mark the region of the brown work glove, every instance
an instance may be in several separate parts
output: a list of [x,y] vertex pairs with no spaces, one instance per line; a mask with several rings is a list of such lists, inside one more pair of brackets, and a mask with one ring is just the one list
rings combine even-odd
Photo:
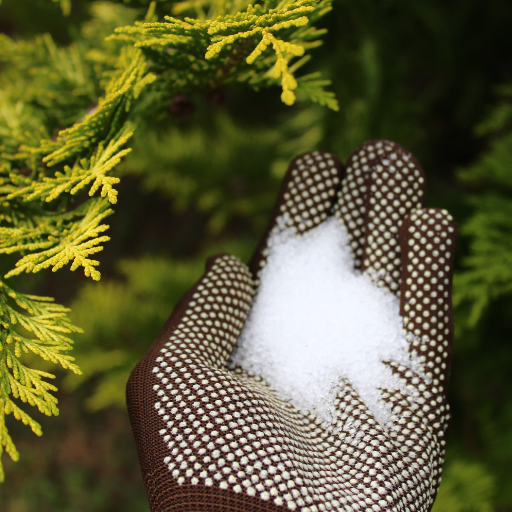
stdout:
[[[429,511],[439,487],[449,409],[445,400],[453,334],[451,296],[452,260],[458,229],[447,211],[422,208],[425,188],[424,175],[417,161],[397,144],[386,141],[371,141],[360,146],[350,157],[345,170],[337,158],[327,153],[312,152],[294,159],[286,175],[270,225],[248,268],[234,256],[220,255],[208,259],[205,274],[179,302],[155,342],[131,374],[127,388],[127,403],[151,511],[225,511],[238,512],[294,510],[306,512],[327,511]],[[239,369],[230,370],[225,367],[246,319],[261,271],[268,255],[268,239],[274,231],[293,227],[300,236],[333,214],[347,227],[356,269],[369,273],[379,286],[385,286],[400,297],[400,313],[410,340],[410,351],[421,364],[421,372],[392,361],[384,361],[403,382],[403,390],[382,390],[382,397],[392,412],[390,423],[381,427],[347,379],[342,379],[336,401],[336,423],[328,427],[313,415],[301,412],[279,396],[264,381]]]

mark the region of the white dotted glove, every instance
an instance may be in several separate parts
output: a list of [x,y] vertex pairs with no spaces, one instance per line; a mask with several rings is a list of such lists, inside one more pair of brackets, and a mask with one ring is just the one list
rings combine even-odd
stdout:
[[[225,511],[236,512],[296,510],[304,511],[430,511],[439,486],[448,418],[445,396],[449,371],[452,337],[451,280],[453,255],[457,232],[455,223],[445,210],[422,209],[425,186],[423,171],[413,156],[389,141],[371,141],[360,146],[351,156],[345,170],[337,158],[329,154],[314,152],[299,157],[290,164],[269,228],[248,268],[233,256],[221,255],[208,259],[205,274],[178,304],[154,344],[133,371],[127,386],[128,407],[150,505],[152,511]],[[241,369],[229,370],[225,367],[246,319],[261,271],[267,262],[269,236],[279,230],[292,228],[302,235],[333,215],[346,225],[357,269],[370,274],[379,286],[386,287],[400,297],[400,312],[414,358],[420,361],[421,371],[392,361],[383,361],[403,383],[402,390],[382,389],[382,399],[391,411],[391,423],[381,426],[347,379],[341,381],[335,403],[336,421],[328,427],[313,415],[301,412],[281,397],[258,377],[249,375]]]

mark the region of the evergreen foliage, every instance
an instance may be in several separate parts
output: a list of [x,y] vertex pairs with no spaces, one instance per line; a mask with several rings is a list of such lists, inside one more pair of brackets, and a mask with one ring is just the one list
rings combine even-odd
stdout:
[[[72,325],[66,315],[69,309],[54,303],[52,298],[17,293],[2,281],[0,291],[0,320],[2,328],[0,370],[2,377],[0,393],[0,433],[1,447],[16,461],[19,455],[5,425],[5,415],[12,414],[18,420],[29,426],[35,434],[41,435],[40,425],[18,406],[13,398],[37,407],[39,411],[47,415],[57,414],[56,399],[51,392],[56,390],[55,386],[45,380],[54,376],[47,372],[27,367],[20,360],[22,354],[31,352],[45,360],[78,373],[78,368],[71,362],[74,358],[64,353],[71,348],[72,341],[66,334],[81,331]],[[5,475],[0,464],[0,479]]]
[[[449,391],[452,418],[442,482],[434,512],[512,511],[511,463],[512,459],[511,303],[510,284],[511,86],[502,86],[496,102],[495,87],[510,80],[512,4],[507,0],[478,1],[336,0],[333,11],[317,22],[322,3],[257,4],[259,9],[280,9],[273,22],[264,17],[248,30],[259,29],[251,37],[240,37],[206,60],[207,48],[240,33],[228,27],[212,35],[208,32],[220,11],[219,2],[158,0],[147,18],[150,0],[74,1],[69,17],[62,16],[61,0],[2,0],[0,11],[0,53],[0,186],[2,193],[0,263],[5,288],[0,296],[6,335],[0,339],[13,355],[10,360],[41,372],[57,373],[58,395],[50,389],[33,390],[51,378],[41,376],[23,396],[47,396],[46,410],[56,411],[50,397],[60,396],[61,417],[39,420],[45,431],[43,443],[2,408],[0,412],[23,456],[16,465],[4,456],[9,485],[0,486],[0,503],[8,510],[75,511],[86,501],[91,512],[123,509],[127,512],[148,511],[123,405],[126,374],[154,339],[176,301],[202,271],[205,255],[227,250],[247,260],[267,223],[281,179],[291,157],[313,149],[334,152],[344,160],[356,145],[372,138],[390,138],[412,151],[422,163],[428,179],[428,206],[450,209],[462,229],[454,291],[456,303],[454,362]],[[299,101],[290,108],[279,102],[284,74],[273,78],[278,57],[272,38],[294,45],[311,24],[326,29],[324,48],[312,48],[321,34],[303,41],[305,55],[296,56],[277,46],[298,86],[293,92]],[[96,278],[101,258],[102,281],[97,283],[66,271],[26,273],[53,258],[49,268],[69,257],[66,267],[85,261]],[[58,355],[70,364],[63,336],[75,339],[73,354],[83,374],[59,370]],[[341,110],[323,108],[330,101],[316,70],[330,79]],[[226,18],[246,11],[249,4],[236,0],[221,13]],[[276,23],[295,20],[306,15],[309,25],[270,30]],[[98,221],[88,239],[89,220],[113,209],[115,213]],[[38,352],[50,350],[48,361],[22,347],[26,340]],[[54,294],[72,313],[40,298]],[[84,327],[84,334],[54,330],[74,325]],[[309,6],[317,10],[293,15],[292,10]],[[257,47],[262,51],[250,65],[246,60]],[[22,325],[30,322],[48,343]],[[82,247],[109,234],[113,240]],[[11,293],[31,308],[32,313],[17,304]],[[25,405],[11,394],[6,396],[22,409]],[[182,37],[191,37],[201,56]],[[93,414],[79,409],[82,398]],[[55,164],[42,161],[54,152]],[[86,252],[105,245],[104,253]],[[62,342],[48,341],[54,332]],[[0,358],[8,369],[5,349]]]
[[[161,78],[160,86],[167,89],[192,91],[214,89],[234,81],[245,83],[256,89],[270,85],[280,80],[282,91],[281,100],[290,106],[296,101],[295,90],[302,90],[313,100],[337,110],[337,104],[333,94],[323,91],[324,82],[311,79],[319,77],[307,75],[298,82],[293,73],[310,59],[304,53],[322,43],[318,39],[326,30],[316,30],[311,24],[331,9],[330,0],[310,0],[284,1],[269,0],[262,5],[239,2],[230,3],[214,2],[200,7],[208,7],[208,15],[200,8],[196,8],[197,19],[187,17],[183,20],[168,16],[164,17],[166,22],[143,23],[117,29],[115,38],[142,49],[144,53],[152,62],[152,68]],[[177,6],[174,10],[186,11],[189,6],[188,2]],[[291,66],[290,61],[295,57],[304,57]]]
[[[211,2],[173,4],[176,16],[192,11],[196,18],[166,16],[160,21],[153,1],[141,21],[139,10],[104,2],[93,3],[92,20],[84,25],[78,38],[69,46],[59,47],[48,34],[26,41],[0,35],[0,59],[3,68],[0,80],[0,189],[2,209],[0,216],[0,254],[17,256],[17,261],[0,282],[0,312],[3,329],[0,345],[0,456],[4,448],[14,460],[18,455],[4,422],[5,415],[12,414],[40,435],[40,425],[17,406],[13,399],[18,399],[49,415],[58,413],[55,397],[50,393],[57,389],[45,380],[53,377],[51,373],[26,366],[21,362],[22,354],[29,351],[64,368],[79,373],[70,356],[71,340],[64,334],[79,331],[66,316],[67,309],[46,298],[16,292],[6,284],[7,280],[22,273],[34,273],[51,267],[54,272],[68,265],[72,271],[82,266],[85,276],[100,280],[99,261],[93,258],[108,240],[104,219],[113,212],[111,206],[117,202],[119,178],[114,173],[119,163],[131,150],[128,144],[136,131],[149,124],[154,113],[166,107],[177,94],[209,93],[232,83],[242,83],[255,90],[280,84],[284,104],[293,105],[296,91],[320,104],[337,109],[333,94],[322,89],[328,82],[313,74],[296,79],[296,71],[309,60],[306,52],[320,44],[319,38],[325,31],[316,29],[312,24],[331,9],[330,0],[269,1],[254,5],[241,1],[216,0]],[[64,0],[61,7],[68,12],[70,3]],[[119,28],[116,24],[123,20],[131,24]]]
[[459,173],[461,179],[475,190],[484,188],[485,192],[473,193],[470,202],[474,212],[465,225],[462,232],[471,239],[471,251],[464,261],[465,271],[457,277],[456,285],[455,304],[466,301],[472,305],[468,322],[469,326],[475,326],[492,302],[501,297],[512,294],[512,175],[510,171],[510,165],[512,161],[512,85],[500,87],[501,102],[491,112],[485,121],[480,124],[476,130],[478,135],[488,137],[489,147],[475,164]]
[[[473,453],[478,454],[480,462],[472,461],[466,469],[458,468],[459,476],[451,471],[449,486],[458,498],[459,510],[506,510],[512,501],[508,470],[512,454],[512,437],[510,427],[512,415],[512,389],[510,385],[509,370],[512,360],[509,347],[510,339],[512,300],[512,87],[508,84],[497,89],[499,100],[474,131],[479,138],[485,137],[486,147],[477,160],[467,168],[459,170],[459,177],[469,190],[467,202],[471,212],[461,229],[469,249],[461,259],[461,268],[454,278],[454,300],[458,333],[455,348],[459,361],[452,401],[456,411],[463,403],[473,409],[472,427]],[[473,506],[465,499],[480,492],[481,498],[476,497]],[[458,452],[458,458],[462,459],[460,442],[452,447]],[[465,478],[468,484],[462,485]]]

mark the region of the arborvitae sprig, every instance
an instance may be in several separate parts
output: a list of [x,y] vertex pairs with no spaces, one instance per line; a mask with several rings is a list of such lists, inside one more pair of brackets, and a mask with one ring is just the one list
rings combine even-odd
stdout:
[[[99,262],[91,258],[109,238],[104,234],[108,227],[103,221],[117,200],[115,168],[130,151],[128,144],[134,132],[178,94],[206,93],[233,82],[242,82],[255,89],[281,84],[283,102],[289,105],[295,102],[295,92],[335,109],[337,105],[332,95],[321,88],[328,83],[313,75],[296,79],[295,72],[309,59],[305,52],[319,45],[321,32],[310,25],[330,9],[330,0],[269,1],[255,5],[241,1],[216,0],[194,4],[197,18],[166,17],[160,22],[155,15],[156,2],[152,2],[144,21],[120,28],[112,36],[111,13],[119,11],[119,19],[131,21],[139,16],[138,11],[117,4],[93,3],[93,20],[87,23],[78,39],[67,47],[59,48],[47,34],[30,41],[16,41],[0,35],[0,60],[3,66],[0,82],[0,254],[18,255],[15,266],[6,272],[5,279],[23,272],[33,273],[51,267],[54,272],[69,264],[72,271],[82,266],[85,274],[95,280],[100,279]],[[45,381],[51,374],[27,367],[20,360],[24,352],[30,352],[67,369],[78,371],[65,352],[70,349],[70,340],[62,334],[79,331],[67,321],[66,309],[43,298],[18,294],[2,281],[0,288],[0,314],[3,330],[0,341],[0,443],[14,459],[18,456],[4,423],[5,414],[13,414],[39,434],[40,427],[13,402],[12,397],[37,407],[46,414],[57,414],[56,400],[51,393],[56,389]],[[187,11],[192,4],[176,3],[174,13]]]
[[[102,250],[101,243],[108,241],[109,236],[97,236],[108,229],[107,225],[99,223],[113,211],[108,208],[108,202],[97,197],[85,203],[68,214],[58,214],[52,217],[41,218],[41,224],[18,229],[3,228],[0,233],[5,237],[5,247],[0,247],[0,253],[31,252],[19,259],[14,268],[5,275],[6,278],[25,272],[34,272],[51,267],[54,272],[71,262],[71,270],[75,270],[81,265],[84,269],[85,275],[96,280],[100,280],[100,274],[95,267],[100,263],[87,257]],[[38,238],[42,240],[32,242]],[[10,242],[14,245],[7,246]]]
[[[6,64],[2,72],[2,103],[9,102],[25,111],[25,120],[31,119],[34,127],[49,129],[51,134],[53,130],[61,129],[74,123],[82,116],[100,93],[98,80],[92,67],[86,58],[87,46],[86,41],[78,41],[67,47],[58,48],[48,33],[29,41],[15,41],[0,33],[0,61]],[[16,130],[13,135],[22,137],[23,133]],[[17,128],[28,128],[22,123]]]
[[331,10],[331,0],[298,0],[293,2],[283,2],[272,8],[269,1],[263,5],[248,5],[243,12],[222,14],[214,19],[193,19],[188,17],[183,20],[166,15],[165,22],[147,22],[117,29],[115,38],[142,49],[153,64],[152,69],[178,93],[182,87],[191,90],[214,88],[233,82],[247,82],[255,88],[280,82],[283,91],[281,98],[284,103],[291,105],[296,101],[295,90],[302,91],[311,99],[337,110],[337,104],[332,95],[322,89],[330,82],[311,81],[302,90],[293,73],[305,63],[306,59],[297,62],[292,71],[289,67],[291,59],[304,55],[305,51],[321,44],[319,37],[325,32],[311,27],[311,21]]
[[[71,348],[72,340],[66,334],[82,331],[71,324],[67,316],[68,309],[54,303],[52,298],[17,293],[0,280],[0,323],[1,327],[0,348],[0,374],[2,378],[0,382],[0,456],[4,450],[16,461],[19,457],[18,453],[5,425],[5,416],[11,414],[17,419],[30,426],[34,433],[41,436],[41,427],[12,400],[11,396],[37,408],[46,415],[58,414],[57,401],[51,392],[56,390],[55,386],[42,379],[54,378],[52,374],[25,366],[20,360],[23,353],[32,353],[44,359],[80,374],[79,370],[72,362],[74,358],[64,353]],[[4,480],[3,470],[0,463],[0,480]]]
[[473,166],[460,172],[461,179],[470,185],[487,188],[487,192],[476,195],[469,200],[475,211],[460,231],[470,238],[471,251],[464,261],[465,270],[455,277],[455,288],[454,300],[455,304],[467,301],[471,306],[471,313],[468,319],[468,325],[474,326],[492,301],[499,297],[512,292],[512,204],[510,199],[512,195],[512,176],[510,172],[510,163],[512,159],[512,86],[502,88],[502,101],[491,113],[478,129],[479,134],[489,137],[490,147]]
[[[121,150],[133,134],[135,128],[128,122],[119,131],[114,138],[110,139],[106,147],[100,142],[92,156],[75,161],[73,166],[65,165],[63,172],[56,171],[54,176],[46,176],[40,181],[34,181],[22,188],[14,191],[7,196],[7,200],[23,197],[28,201],[39,199],[49,203],[64,193],[74,195],[92,182],[89,192],[90,196],[94,195],[101,186],[101,197],[108,197],[109,203],[117,203],[117,191],[111,186],[119,182],[119,178],[106,175],[131,151],[129,147]],[[73,152],[73,148],[80,147],[80,141],[87,140],[77,129],[74,133],[66,134],[72,129],[61,132],[62,146],[51,153],[47,157],[43,157],[43,161],[55,163],[61,159],[63,153],[67,156]],[[85,125],[90,120],[92,125],[98,120],[93,120],[94,114],[92,114],[81,124]],[[100,108],[101,112],[100,118],[105,115],[104,109]],[[86,132],[88,126],[83,126],[81,132]],[[29,153],[34,151],[28,148]],[[43,145],[49,142],[43,141]]]

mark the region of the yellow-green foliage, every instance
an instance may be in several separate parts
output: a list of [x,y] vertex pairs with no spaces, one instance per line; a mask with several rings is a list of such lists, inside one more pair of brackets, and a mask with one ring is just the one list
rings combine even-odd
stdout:
[[[282,91],[281,100],[290,106],[296,101],[295,90],[302,91],[312,100],[336,110],[338,106],[333,94],[321,89],[330,82],[316,80],[317,74],[307,75],[297,80],[293,74],[310,58],[304,52],[321,44],[319,38],[325,31],[314,28],[311,23],[331,10],[331,0],[311,0],[283,1],[267,0],[263,4],[213,3],[207,17],[178,19],[170,16],[165,17],[165,22],[137,23],[133,26],[118,28],[112,39],[128,42],[141,49],[153,63],[153,69],[158,74],[166,72],[161,84],[174,89],[178,84],[181,89],[215,89],[221,85],[236,82],[245,82],[255,88],[267,86],[280,80]],[[178,11],[190,5],[188,1],[174,7]],[[303,57],[291,66],[290,61],[295,57]],[[309,84],[305,87],[301,86],[303,82]]]
[[[19,455],[5,425],[5,415],[12,414],[17,419],[30,426],[34,433],[41,435],[41,426],[18,406],[13,398],[37,407],[39,411],[47,415],[58,414],[57,401],[51,392],[56,390],[55,386],[43,379],[53,378],[52,374],[25,366],[20,360],[23,353],[33,353],[44,359],[76,373],[80,373],[71,356],[65,354],[71,347],[72,340],[66,334],[81,331],[71,324],[67,316],[68,309],[54,303],[52,298],[29,295],[17,293],[0,281],[0,321],[2,330],[0,340],[0,374],[2,378],[0,382],[0,428],[1,450],[5,449],[13,460],[17,460]],[[4,477],[2,468],[0,464],[0,480]]]
[[[141,126],[148,126],[153,114],[166,108],[176,94],[207,93],[237,81],[254,89],[281,85],[283,103],[294,104],[297,94],[337,110],[335,97],[322,89],[329,83],[315,73],[297,78],[295,73],[308,59],[307,51],[319,45],[323,31],[313,28],[312,23],[331,9],[330,0],[267,1],[253,5],[242,1],[215,0],[210,2],[183,2],[174,4],[173,16],[158,20],[155,1],[146,12],[109,2],[96,2],[91,5],[92,19],[86,23],[72,45],[59,48],[48,34],[25,42],[0,36],[0,223],[0,265],[4,273],[0,286],[0,319],[3,325],[0,340],[0,457],[4,448],[14,460],[19,457],[5,426],[5,415],[12,414],[40,434],[40,426],[16,405],[16,399],[37,407],[46,414],[57,414],[56,400],[51,393],[55,388],[46,381],[54,375],[24,365],[23,353],[31,352],[66,369],[79,372],[68,354],[72,340],[65,335],[79,331],[68,320],[66,308],[53,303],[51,299],[18,293],[6,284],[10,277],[51,268],[54,272],[69,265],[70,271],[82,267],[86,276],[99,281],[98,261],[92,258],[109,238],[105,233],[109,226],[103,222],[116,202],[119,177],[114,174],[119,163],[132,150],[128,145]],[[178,17],[191,11],[196,17]],[[69,2],[62,1],[63,10],[69,9]],[[115,20],[128,24],[116,28]]]

